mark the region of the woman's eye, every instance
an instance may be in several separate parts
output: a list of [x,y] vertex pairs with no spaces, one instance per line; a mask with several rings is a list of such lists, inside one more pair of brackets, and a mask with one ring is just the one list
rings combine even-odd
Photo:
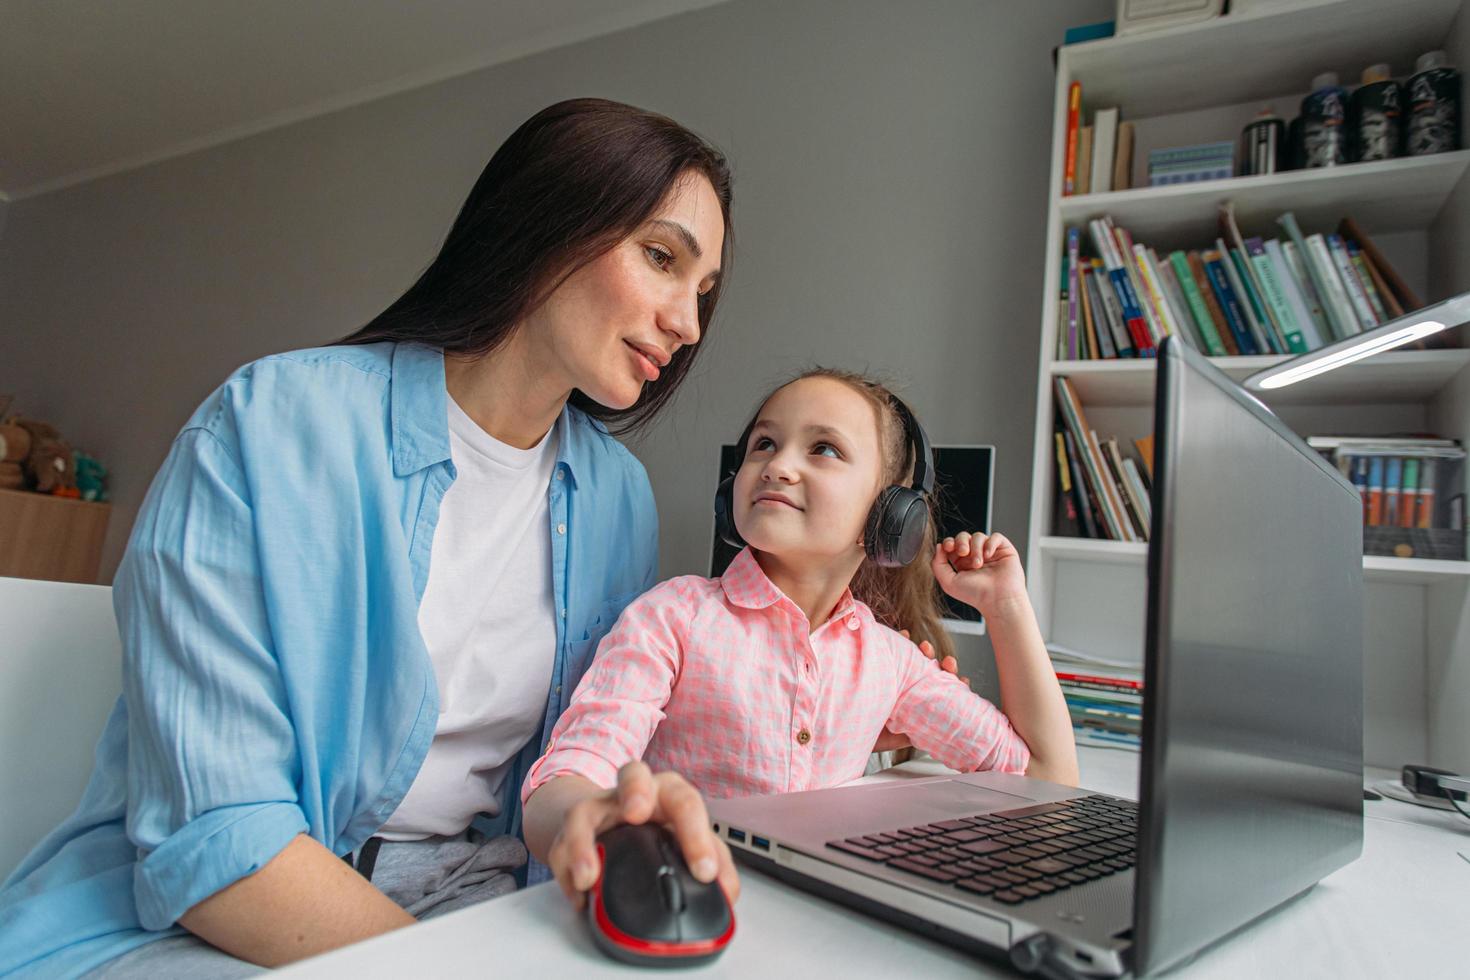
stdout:
[[674,256],[666,250],[655,246],[645,246],[645,252],[653,263],[660,269],[666,269],[674,262]]
[[829,443],[823,442],[813,445],[813,452],[820,455],[826,455],[835,458],[842,458],[841,451]]

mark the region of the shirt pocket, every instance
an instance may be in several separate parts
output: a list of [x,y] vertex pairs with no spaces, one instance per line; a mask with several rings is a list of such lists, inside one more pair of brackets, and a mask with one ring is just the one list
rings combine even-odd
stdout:
[[641,594],[643,590],[639,589],[615,597],[600,604],[587,622],[581,639],[570,641],[568,649],[567,676],[572,687],[578,683],[590,664],[600,642],[611,629],[624,609]]

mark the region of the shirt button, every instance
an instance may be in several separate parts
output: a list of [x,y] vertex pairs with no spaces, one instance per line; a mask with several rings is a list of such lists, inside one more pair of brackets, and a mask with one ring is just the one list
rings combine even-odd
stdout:
[[557,533],[560,535],[564,535],[566,532],[566,527],[565,523],[559,523],[557,526]]
[[860,625],[858,618],[854,616],[847,619],[847,626],[849,630],[854,631],[858,630]]
[[805,727],[798,732],[796,739],[798,743],[804,746],[810,742],[812,737],[810,732]]
[[565,619],[567,616],[567,611],[564,606],[560,611],[561,618]]
[[564,480],[564,470],[558,469],[555,474],[555,479],[559,481]]

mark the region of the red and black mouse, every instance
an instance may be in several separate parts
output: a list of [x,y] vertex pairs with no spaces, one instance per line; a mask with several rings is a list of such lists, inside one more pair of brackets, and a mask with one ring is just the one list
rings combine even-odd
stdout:
[[597,843],[602,872],[588,895],[587,911],[594,941],[603,952],[619,961],[644,966],[688,966],[719,957],[736,931],[733,913],[719,882],[702,883],[688,869],[676,840],[661,825],[621,825],[598,836]]

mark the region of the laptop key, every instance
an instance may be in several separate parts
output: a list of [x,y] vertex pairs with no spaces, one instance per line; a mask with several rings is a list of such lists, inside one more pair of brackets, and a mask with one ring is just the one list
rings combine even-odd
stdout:
[[1005,818],[1016,818],[1058,811],[1065,808],[1057,803],[1044,803],[1026,807],[996,812],[994,815]]
[[887,862],[889,866],[922,876],[932,880],[944,883],[952,882],[962,875],[940,868],[927,866],[920,864],[909,858],[899,858]]
[[1056,860],[1051,858],[1041,858],[1043,859],[1033,861],[1026,865],[1029,869],[1048,875],[1054,875],[1059,874],[1068,870],[1067,866]]
[[992,898],[1007,904],[1018,904],[1026,899],[1024,896],[1010,889],[996,891],[992,894]]
[[1007,850],[1007,846],[995,840],[984,840],[959,845],[959,850],[972,855],[988,855]]
[[940,828],[941,831],[949,831],[965,829],[969,826],[967,820],[957,819],[938,822],[929,826]]
[[1042,893],[1030,885],[1021,885],[1013,886],[1012,891],[1026,898],[1032,898],[1037,897]]
[[974,877],[957,881],[956,886],[960,889],[982,895],[989,895],[997,889],[997,884],[983,877]]
[[982,839],[987,835],[968,828],[967,829],[954,831],[944,836],[950,842],[956,844],[961,844]]
[[892,855],[883,854],[877,849],[867,845],[857,844],[847,841],[828,842],[827,846],[868,860],[883,862],[888,860]]

